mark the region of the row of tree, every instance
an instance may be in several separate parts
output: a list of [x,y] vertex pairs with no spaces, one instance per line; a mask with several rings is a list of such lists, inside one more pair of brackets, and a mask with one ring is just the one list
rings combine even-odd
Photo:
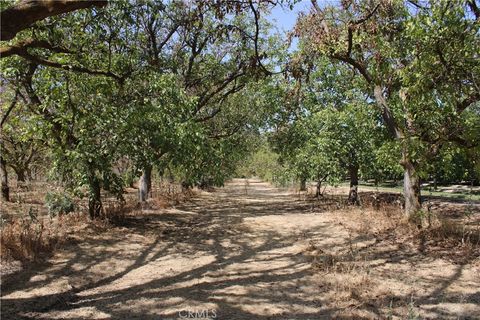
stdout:
[[[238,165],[262,140],[261,136],[268,132],[270,146],[278,155],[270,156],[265,148],[261,151],[304,184],[308,180],[333,183],[347,176],[351,179],[350,202],[355,203],[359,177],[397,177],[399,171],[403,172],[406,215],[412,216],[421,209],[420,182],[430,176],[478,178],[480,123],[480,75],[479,38],[480,12],[475,0],[434,1],[396,0],[384,1],[346,0],[336,5],[323,5],[313,0],[310,11],[300,15],[291,36],[298,39],[298,47],[291,52],[263,17],[278,1],[114,1],[31,2],[25,0],[2,8],[2,93],[1,151],[2,196],[8,200],[8,166],[14,170],[21,181],[38,162],[54,178],[70,189],[88,195],[91,218],[98,216],[101,210],[101,189],[121,196],[125,181],[119,173],[119,163],[128,163],[129,177],[140,176],[139,193],[142,201],[148,197],[152,172],[175,172],[185,187],[219,185],[234,173]],[[296,2],[279,2],[292,5]]]
[[[253,139],[266,119],[267,105],[257,87],[268,88],[266,68],[261,59],[277,49],[268,32],[269,25],[259,17],[259,11],[267,9],[267,4],[248,2],[219,3],[172,1],[115,1],[102,8],[95,8],[51,17],[26,26],[14,38],[2,33],[2,40],[11,40],[2,44],[2,122],[1,155],[2,194],[4,200],[9,200],[8,166],[16,172],[18,180],[24,180],[36,163],[42,163],[50,178],[60,182],[68,189],[89,199],[89,213],[92,218],[98,217],[102,209],[101,190],[106,190],[121,199],[125,182],[117,168],[119,163],[129,163],[130,176],[140,173],[139,194],[141,202],[146,200],[151,188],[152,170],[174,172],[185,187],[219,185],[234,172],[235,166],[249,149],[249,140]],[[2,10],[2,22],[16,22],[10,15],[28,10],[28,5],[40,12],[38,6],[45,5],[52,14],[64,12],[63,3],[22,1]],[[86,8],[86,2],[76,2]]]
[[[297,82],[310,78],[310,84],[298,89],[300,99],[294,112],[288,112],[280,132],[287,130],[286,139],[279,135],[281,153],[287,155],[300,171],[299,176],[303,178],[317,175],[318,182],[334,174],[339,167],[347,168],[352,181],[352,186],[356,184],[359,169],[366,171],[374,169],[372,158],[376,150],[384,151],[383,158],[395,158],[403,169],[405,212],[410,217],[421,210],[420,185],[422,175],[442,170],[451,171],[451,163],[438,163],[461,154],[467,159],[466,169],[471,168],[470,178],[478,177],[479,146],[480,132],[480,65],[479,46],[480,12],[476,1],[374,1],[362,0],[342,1],[340,5],[323,7],[314,0],[310,12],[299,17],[294,32],[299,39],[299,49],[293,65],[296,71],[293,75]],[[296,141],[292,150],[284,146],[291,136]]]

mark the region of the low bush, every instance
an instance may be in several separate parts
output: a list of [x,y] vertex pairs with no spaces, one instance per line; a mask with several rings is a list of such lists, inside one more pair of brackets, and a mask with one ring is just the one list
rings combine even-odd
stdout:
[[66,194],[62,193],[48,192],[45,198],[45,204],[51,217],[64,214],[67,214],[75,210],[75,204],[72,198]]

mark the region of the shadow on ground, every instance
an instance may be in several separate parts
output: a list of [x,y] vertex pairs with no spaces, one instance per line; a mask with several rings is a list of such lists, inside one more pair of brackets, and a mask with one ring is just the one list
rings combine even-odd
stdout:
[[[448,265],[415,251],[401,250],[396,246],[372,253],[368,249],[376,245],[374,239],[351,234],[331,218],[332,214],[317,208],[293,195],[256,180],[236,180],[212,194],[203,194],[177,208],[159,211],[148,210],[127,217],[109,230],[92,230],[83,238],[68,245],[45,263],[2,279],[2,319],[36,318],[63,319],[175,319],[191,315],[222,319],[369,319],[391,317],[404,318],[407,312],[422,312],[433,318],[467,318],[479,310],[479,281],[464,276],[465,268],[479,268],[471,265]],[[317,262],[304,252],[313,240],[318,251],[338,254],[343,264],[352,259],[351,265],[355,264],[351,247],[355,246],[355,255],[368,259],[368,268],[351,270],[349,276],[373,270],[376,278],[367,283],[352,283],[349,289],[337,287],[343,275],[336,270],[329,272],[319,271],[311,266]],[[378,297],[355,290],[373,290],[372,285],[383,280],[395,287]],[[436,272],[412,274],[410,268],[426,268],[433,265],[439,268]],[[454,286],[474,290],[446,292]]]

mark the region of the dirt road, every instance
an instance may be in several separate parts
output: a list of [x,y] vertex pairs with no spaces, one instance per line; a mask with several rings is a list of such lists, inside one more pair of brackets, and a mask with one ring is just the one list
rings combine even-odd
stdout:
[[214,193],[205,193],[174,209],[148,210],[127,218],[122,224],[106,230],[92,230],[81,239],[66,246],[46,262],[21,273],[5,277],[2,286],[2,319],[36,318],[57,319],[183,319],[187,318],[232,319],[348,319],[421,318],[469,319],[480,318],[480,271],[478,259],[459,265],[443,259],[422,254],[418,248],[392,242],[379,242],[376,238],[352,232],[337,217],[342,214],[341,210],[331,212],[311,209],[310,204],[293,195],[256,180],[245,181],[238,179]]

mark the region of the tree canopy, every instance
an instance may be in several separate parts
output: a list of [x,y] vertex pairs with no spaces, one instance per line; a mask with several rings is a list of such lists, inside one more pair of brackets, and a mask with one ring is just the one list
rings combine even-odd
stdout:
[[[319,195],[321,183],[337,184],[345,179],[350,179],[349,202],[355,203],[359,179],[400,179],[403,173],[406,214],[410,216],[421,209],[421,182],[428,179],[437,181],[478,180],[480,94],[479,13],[476,1],[390,1],[348,0],[336,5],[324,5],[313,0],[310,11],[301,14],[290,36],[300,40],[294,49],[289,49],[284,35],[278,34],[266,16],[275,5],[294,5],[287,1],[33,1],[24,0],[16,2],[2,2],[1,64],[2,72],[2,136],[1,140],[2,194],[8,200],[8,170],[12,169],[20,181],[30,174],[31,167],[46,162],[50,176],[78,195],[88,196],[90,217],[96,218],[102,210],[101,189],[122,198],[125,173],[115,169],[120,162],[128,162],[130,176],[140,177],[139,187],[140,201],[147,200],[151,188],[152,172],[174,172],[184,187],[220,185],[238,172],[258,172],[271,177],[287,176],[304,184],[308,180],[316,181]],[[264,158],[274,170],[246,168],[245,158],[257,164]],[[258,147],[261,153],[251,157]]]

